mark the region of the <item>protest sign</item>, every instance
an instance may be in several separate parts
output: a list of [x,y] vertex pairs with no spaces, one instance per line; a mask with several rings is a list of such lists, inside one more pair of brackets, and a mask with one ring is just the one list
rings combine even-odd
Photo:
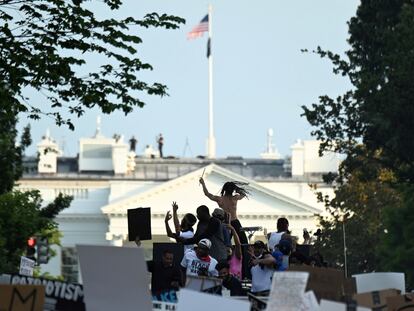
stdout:
[[356,294],[352,297],[357,303],[360,306],[362,306],[370,308],[377,310],[387,310],[386,298],[388,297],[397,296],[399,295],[400,291],[393,289],[386,289],[388,290],[375,291],[364,293]]
[[388,311],[414,311],[414,293],[412,294],[408,294],[395,296],[387,297],[386,300]]
[[298,309],[298,310],[307,311],[319,311],[319,304],[315,295],[313,291],[309,291],[303,294],[303,296],[302,304]]
[[44,302],[45,296],[45,290],[44,286],[38,285],[10,285],[0,284],[0,310],[25,311],[43,311]]
[[309,278],[306,290],[309,291],[313,291],[318,300],[323,299],[331,300],[336,301],[340,301],[343,296],[343,288],[345,281],[344,275],[342,271],[334,269],[328,268],[324,268],[314,267],[302,265],[292,265],[289,269],[289,271],[301,271],[309,273]]
[[35,261],[29,258],[22,256],[21,257],[19,272],[22,275],[32,276],[35,265]]
[[163,291],[157,292],[155,294],[153,291],[152,296],[152,300],[155,301],[171,303],[176,303],[177,301],[177,292],[174,290],[167,290]]
[[177,309],[177,305],[176,303],[172,303],[159,301],[153,301],[152,308],[152,310],[173,311]]
[[107,311],[120,310],[120,306],[123,311],[136,310],[148,311],[152,309],[152,303],[149,288],[149,279],[142,248],[128,248],[105,246],[77,245],[85,295],[84,298],[87,311]]
[[[218,289],[217,288],[217,286],[221,288],[222,280],[217,278],[210,277],[198,276],[187,275],[186,279],[187,279],[185,288],[191,290],[203,292],[209,292],[210,289]],[[216,293],[216,290],[214,290],[213,294],[214,293]]]
[[285,272],[275,272],[273,275],[271,291],[270,292],[266,310],[281,310],[286,311],[291,310],[293,311],[300,310],[298,307],[302,305],[303,301],[303,297],[307,283],[307,281],[310,273],[306,272],[287,271]]
[[356,279],[356,285],[357,293],[362,293],[366,292],[377,291],[391,288],[400,290],[404,295],[405,291],[405,278],[404,273],[386,272],[372,272],[374,273],[369,273],[353,275]]
[[267,305],[267,297],[259,297],[254,295],[250,293],[248,293],[248,298],[251,304],[251,311],[258,311],[265,310]]
[[74,283],[70,283],[42,278],[26,276],[17,274],[5,274],[3,277],[4,282],[15,285],[43,285],[45,289],[45,298],[44,311],[52,310],[61,311],[85,311],[85,306],[83,300],[83,289],[82,285]]
[[143,208],[129,209],[127,210],[128,228],[128,235],[129,241],[135,241],[138,236],[140,240],[152,240],[151,227],[151,214],[149,206],[148,208]]
[[180,290],[178,298],[177,310],[180,311],[195,311],[193,310],[202,311],[220,310],[233,311],[250,311],[250,303],[247,301],[243,301],[231,298],[223,297],[218,296],[204,293],[197,292],[193,290],[189,290],[184,288]]

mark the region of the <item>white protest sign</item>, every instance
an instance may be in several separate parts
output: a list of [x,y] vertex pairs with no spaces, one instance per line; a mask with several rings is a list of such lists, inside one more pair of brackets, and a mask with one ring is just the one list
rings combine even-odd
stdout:
[[[347,311],[347,305],[343,303],[330,301],[322,299],[320,303],[320,311]],[[369,308],[357,306],[356,311],[371,311],[371,309]]]
[[232,298],[223,297],[215,295],[197,292],[193,290],[184,289],[184,288],[179,291],[178,302],[176,310],[179,311],[195,311],[193,310],[202,311],[222,310],[231,311],[250,311],[250,302],[246,301],[237,300]]
[[353,275],[356,279],[356,287],[357,293],[362,293],[366,292],[377,291],[387,289],[396,289],[400,290],[403,295],[405,292],[405,278],[404,273],[388,272],[376,272],[374,273],[369,273]]
[[175,303],[166,302],[158,301],[153,301],[152,308],[153,311],[158,310],[167,311],[172,311],[176,310],[176,308],[177,304]]
[[296,311],[301,309],[299,308],[303,305],[305,288],[306,288],[309,273],[307,272],[285,271],[287,272],[276,272],[273,274],[272,285],[268,301],[266,310],[269,311],[277,310],[284,311]]
[[307,311],[319,311],[320,309],[319,304],[315,295],[313,291],[309,291],[303,294],[302,306],[298,309],[300,310]]
[[219,286],[222,284],[222,280],[217,278],[200,276],[196,276],[188,275],[186,279],[186,284],[185,288],[198,291],[204,291],[210,288],[217,287],[215,286]]
[[152,302],[149,290],[149,279],[145,260],[144,259],[143,250],[139,248],[133,248],[105,246],[77,245],[84,290],[84,299],[87,311],[111,311],[115,310],[132,311],[140,310],[144,311],[148,311],[152,310]]
[[22,256],[21,257],[19,273],[19,274],[27,276],[33,276],[33,272],[35,265],[35,261],[26,257]]

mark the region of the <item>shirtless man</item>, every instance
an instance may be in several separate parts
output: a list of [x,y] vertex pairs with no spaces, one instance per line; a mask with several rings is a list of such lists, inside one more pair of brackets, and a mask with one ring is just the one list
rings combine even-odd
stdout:
[[239,186],[246,185],[245,183],[231,182],[226,182],[223,186],[221,192],[221,196],[217,196],[210,193],[209,192],[206,186],[203,178],[201,177],[199,181],[203,188],[204,194],[211,200],[217,202],[218,206],[224,210],[230,217],[230,223],[235,229],[239,236],[241,244],[249,244],[245,233],[240,231],[241,226],[240,222],[237,217],[237,201],[247,197],[248,191]]

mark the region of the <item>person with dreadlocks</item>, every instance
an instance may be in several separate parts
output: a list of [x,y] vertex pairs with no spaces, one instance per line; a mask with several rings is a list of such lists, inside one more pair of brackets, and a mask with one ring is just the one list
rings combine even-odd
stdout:
[[224,210],[229,216],[230,223],[236,231],[239,237],[241,244],[248,244],[248,240],[246,234],[240,230],[242,226],[240,222],[237,217],[237,202],[242,199],[248,197],[249,192],[242,187],[247,185],[247,183],[237,182],[238,181],[226,182],[221,189],[221,196],[217,196],[210,193],[206,187],[204,179],[201,177],[199,181],[203,188],[204,194],[211,200],[216,202],[220,208]]

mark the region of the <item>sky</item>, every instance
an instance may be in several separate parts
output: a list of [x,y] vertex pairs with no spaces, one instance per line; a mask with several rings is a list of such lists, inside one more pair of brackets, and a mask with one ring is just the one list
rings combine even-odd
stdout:
[[[359,1],[355,0],[256,0],[187,1],[179,0],[127,0],[116,16],[129,16],[140,18],[150,12],[165,13],[180,16],[187,21],[177,30],[152,29],[148,30],[138,28],[133,30],[144,40],[139,49],[138,57],[152,65],[155,70],[143,74],[142,79],[147,82],[159,82],[167,85],[169,97],[145,97],[146,106],[135,110],[126,116],[118,111],[107,116],[94,108],[78,119],[74,119],[75,131],[54,125],[53,119],[44,118],[39,121],[29,121],[22,115],[19,124],[20,129],[29,122],[32,130],[33,145],[27,150],[26,155],[35,155],[35,147],[48,128],[52,136],[63,149],[65,156],[75,156],[79,149],[79,138],[94,136],[97,116],[101,116],[101,131],[104,136],[109,137],[116,133],[124,136],[127,142],[133,134],[138,140],[137,153],[141,154],[147,144],[156,147],[155,138],[161,132],[164,137],[164,156],[193,157],[206,154],[206,141],[208,134],[208,63],[206,55],[207,34],[195,40],[187,40],[186,35],[207,13],[209,2],[213,7],[212,28],[214,133],[216,140],[216,157],[239,156],[247,158],[257,158],[266,150],[267,129],[272,128],[274,132],[273,143],[282,156],[290,155],[290,148],[297,139],[311,139],[312,128],[301,114],[303,105],[309,106],[317,102],[320,95],[338,96],[351,87],[347,78],[334,76],[330,62],[312,53],[302,53],[301,49],[314,50],[318,45],[341,55],[349,48],[347,22],[355,14]],[[109,18],[113,12],[94,6],[97,14]],[[34,104],[43,100],[38,94],[32,94],[31,99]],[[89,63],[93,66],[94,59],[90,58]]]

